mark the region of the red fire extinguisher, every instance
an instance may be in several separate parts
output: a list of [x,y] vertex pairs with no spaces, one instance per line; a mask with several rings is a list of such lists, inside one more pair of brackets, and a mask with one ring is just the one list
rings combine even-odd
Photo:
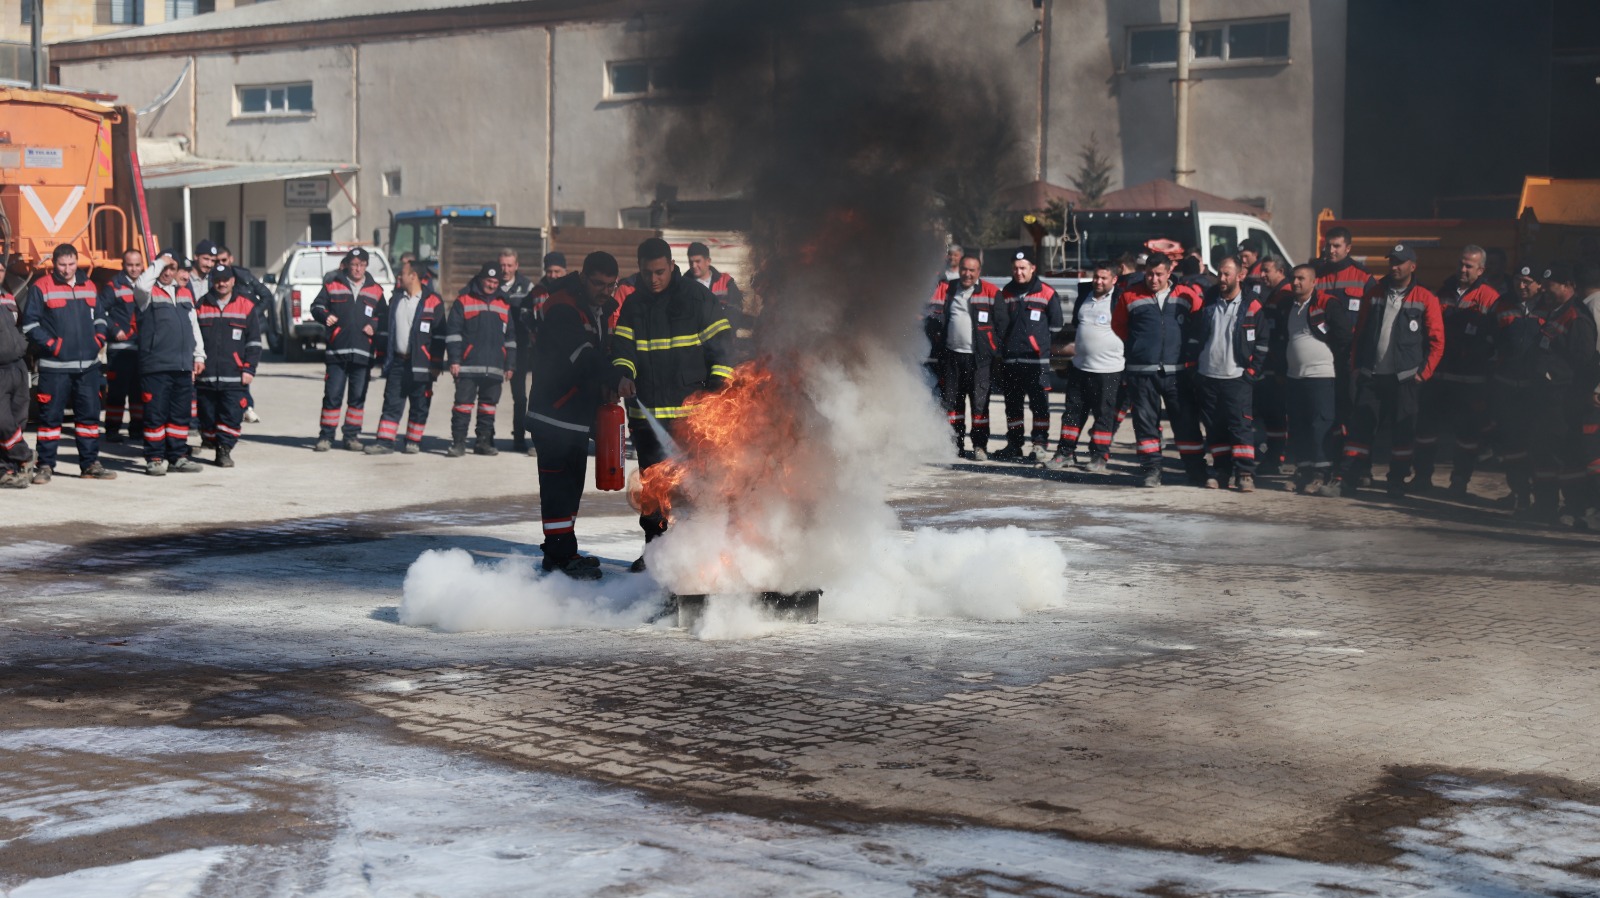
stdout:
[[598,410],[595,431],[596,456],[595,477],[595,487],[602,491],[618,491],[624,489],[626,481],[625,447],[626,433],[626,418],[622,405],[615,403],[602,404]]

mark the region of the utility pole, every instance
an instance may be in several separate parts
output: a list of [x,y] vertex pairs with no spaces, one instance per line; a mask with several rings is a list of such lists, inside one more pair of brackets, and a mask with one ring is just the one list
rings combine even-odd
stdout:
[[1176,116],[1176,134],[1174,176],[1175,183],[1186,186],[1192,173],[1189,156],[1189,112],[1190,58],[1192,54],[1192,26],[1190,0],[1177,0],[1177,72],[1175,82]]
[[44,70],[45,66],[42,33],[43,35],[43,15],[44,5],[43,0],[23,0],[30,4],[32,12],[31,17],[32,89],[37,91],[42,89],[44,82]]

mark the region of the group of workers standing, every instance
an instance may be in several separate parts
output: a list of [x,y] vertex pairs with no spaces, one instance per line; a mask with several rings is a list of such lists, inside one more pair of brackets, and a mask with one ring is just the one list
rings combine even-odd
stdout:
[[[1524,518],[1600,529],[1600,265],[1559,262],[1522,268],[1510,278],[1485,270],[1491,253],[1477,246],[1464,247],[1456,273],[1435,292],[1417,282],[1415,248],[1399,243],[1388,253],[1388,273],[1374,278],[1351,254],[1350,232],[1338,227],[1326,235],[1326,254],[1318,263],[1291,266],[1248,243],[1209,274],[1180,252],[1096,263],[1078,296],[1066,300],[1041,282],[1030,249],[1016,250],[1010,283],[998,288],[980,279],[981,260],[952,250],[951,267],[935,292],[924,322],[958,453],[977,460],[1031,461],[1057,471],[1073,466],[1087,427],[1087,472],[1107,472],[1113,435],[1130,415],[1143,485],[1162,485],[1163,410],[1189,484],[1253,492],[1256,476],[1293,471],[1290,488],[1306,495],[1352,496],[1372,483],[1372,452],[1379,433],[1388,433],[1387,493],[1394,497],[1440,489],[1462,499],[1481,460],[1498,455],[1510,490],[1499,501]],[[1048,455],[1049,413],[1043,392],[1050,374],[1051,334],[1074,326],[1057,450]],[[989,455],[990,378],[1006,406],[1005,446]],[[1448,485],[1434,482],[1436,467],[1445,460],[1452,466]],[[1032,413],[1031,430],[1024,430],[1024,402]],[[972,448],[965,447],[970,406]]]

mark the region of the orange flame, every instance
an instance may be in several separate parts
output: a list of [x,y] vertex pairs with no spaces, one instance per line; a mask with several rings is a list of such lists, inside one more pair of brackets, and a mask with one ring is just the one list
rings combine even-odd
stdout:
[[685,403],[690,410],[675,434],[680,454],[641,472],[635,503],[641,512],[672,516],[674,506],[692,504],[696,499],[726,502],[731,508],[738,508],[742,497],[769,487],[785,488],[785,463],[799,437],[799,426],[782,394],[795,388],[754,360],[736,367],[726,387],[718,392],[696,394]]

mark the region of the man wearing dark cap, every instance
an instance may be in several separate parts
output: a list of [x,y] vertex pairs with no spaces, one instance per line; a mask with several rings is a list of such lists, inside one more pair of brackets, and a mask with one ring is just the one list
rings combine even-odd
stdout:
[[245,392],[256,372],[261,352],[261,312],[253,297],[236,292],[237,276],[231,266],[218,265],[212,269],[209,279],[212,288],[201,298],[196,311],[207,363],[196,379],[196,395],[202,440],[209,439],[215,446],[215,465],[226,468],[234,467],[232,452],[239,439],[245,411],[250,406]]
[[524,436],[525,426],[522,420],[526,410],[527,396],[527,374],[531,361],[529,354],[532,343],[532,334],[521,312],[530,302],[530,297],[535,288],[535,283],[525,275],[519,273],[519,256],[513,248],[507,247],[500,250],[497,260],[502,276],[500,290],[505,296],[512,310],[512,323],[517,345],[513,366],[513,375],[510,381],[512,397],[511,424],[515,451],[526,452],[527,446]]
[[[641,471],[666,459],[666,450],[646,419],[653,419],[671,433],[678,421],[690,414],[685,400],[701,390],[720,390],[732,375],[728,343],[731,327],[714,297],[701,284],[680,275],[673,263],[671,247],[661,238],[651,238],[639,244],[637,288],[620,309],[611,341],[613,383],[628,412],[632,439]],[[666,532],[668,520],[659,513],[640,516],[647,544]],[[641,555],[632,568],[637,572],[645,570],[645,558]]]
[[[1334,227],[1325,234],[1323,258],[1318,262],[1317,289],[1333,297],[1333,301],[1327,304],[1325,318],[1328,325],[1328,335],[1332,344],[1347,344],[1353,339],[1355,323],[1361,311],[1362,302],[1374,278],[1360,262],[1351,256],[1353,236],[1346,227]],[[1338,352],[1335,357],[1335,423],[1338,430],[1346,432],[1352,421],[1353,376],[1348,353]]]
[[310,314],[327,332],[325,387],[319,435],[314,451],[323,452],[331,450],[340,419],[341,406],[346,406],[343,428],[344,449],[360,452],[363,447],[358,438],[364,421],[364,406],[370,380],[380,371],[387,340],[387,302],[382,288],[367,271],[369,256],[366,249],[354,246],[345,256],[340,269],[328,278],[310,307]]
[[1391,498],[1404,495],[1412,466],[1420,387],[1432,377],[1443,355],[1445,337],[1439,301],[1433,293],[1415,282],[1416,254],[1407,244],[1397,244],[1387,257],[1391,268],[1387,276],[1367,287],[1355,331],[1351,360],[1357,381],[1351,426],[1345,446],[1341,494],[1354,497],[1361,476],[1370,476],[1372,440],[1380,428],[1388,425],[1393,440],[1386,488]]
[[37,354],[40,415],[37,431],[37,464],[32,484],[49,484],[54,470],[66,405],[71,402],[75,419],[75,439],[82,478],[107,480],[116,478],[99,461],[102,374],[97,355],[106,342],[108,325],[94,285],[77,270],[78,254],[74,245],[63,243],[52,251],[52,270],[29,286],[21,311],[21,329]]
[[748,355],[745,343],[752,335],[752,320],[744,313],[744,301],[742,292],[732,277],[711,265],[709,248],[702,242],[694,242],[689,245],[687,252],[690,276],[713,293],[733,329],[733,345],[738,349],[737,358],[741,361]]
[[[1534,378],[1536,402],[1533,441],[1533,505],[1527,516],[1544,523],[1554,523],[1565,517],[1570,524],[1583,515],[1591,505],[1582,450],[1581,428],[1595,402],[1594,390],[1600,381],[1600,354],[1597,350],[1597,324],[1582,300],[1577,269],[1572,263],[1558,261],[1545,268],[1541,281],[1555,308],[1548,313],[1541,329]],[[1589,271],[1584,279],[1600,282],[1600,272]]]
[[216,265],[218,245],[209,239],[202,239],[196,243],[190,263],[190,287],[194,296],[201,297],[210,289],[209,275]]
[[[1064,315],[1059,297],[1052,288],[1039,279],[1032,248],[1023,247],[1014,251],[1012,262],[1013,279],[1001,290],[1000,297],[1006,308],[1006,332],[997,336],[1001,343],[1000,385],[1007,419],[1007,446],[992,455],[995,460],[1029,460],[1043,463],[1047,458],[1050,413],[1047,393],[1050,368],[1052,335],[1064,328]],[[1024,401],[1032,414],[1031,443],[1024,430]]]
[[449,309],[445,343],[450,372],[455,381],[454,401],[451,418],[452,444],[447,451],[448,457],[463,457],[466,453],[466,436],[476,408],[476,454],[490,456],[499,454],[494,442],[495,418],[504,383],[511,379],[517,346],[510,304],[499,288],[504,274],[496,263],[487,263]]
[[1518,514],[1531,514],[1533,498],[1533,443],[1539,424],[1537,411],[1542,387],[1537,381],[1541,338],[1546,318],[1554,308],[1542,282],[1544,268],[1526,264],[1517,270],[1512,294],[1502,298],[1493,310],[1494,350],[1490,365],[1489,393],[1496,450],[1502,461],[1509,493],[1498,502]]
[[[237,280],[235,288],[236,293],[252,300],[257,307],[260,316],[262,329],[266,330],[270,325],[274,299],[273,291],[259,280],[248,268],[237,264],[230,249],[222,245],[217,245],[216,266],[232,268]],[[246,385],[246,398],[249,404],[244,416],[244,423],[257,423],[261,421],[256,409],[251,387]]]
[[599,579],[598,560],[579,555],[575,527],[587,469],[588,444],[600,404],[616,402],[606,351],[619,269],[612,255],[596,251],[585,258],[581,272],[556,280],[544,304],[539,339],[534,348],[534,375],[527,422],[537,454],[540,501],[544,536],[542,568],[546,571],[559,571],[576,579]]

